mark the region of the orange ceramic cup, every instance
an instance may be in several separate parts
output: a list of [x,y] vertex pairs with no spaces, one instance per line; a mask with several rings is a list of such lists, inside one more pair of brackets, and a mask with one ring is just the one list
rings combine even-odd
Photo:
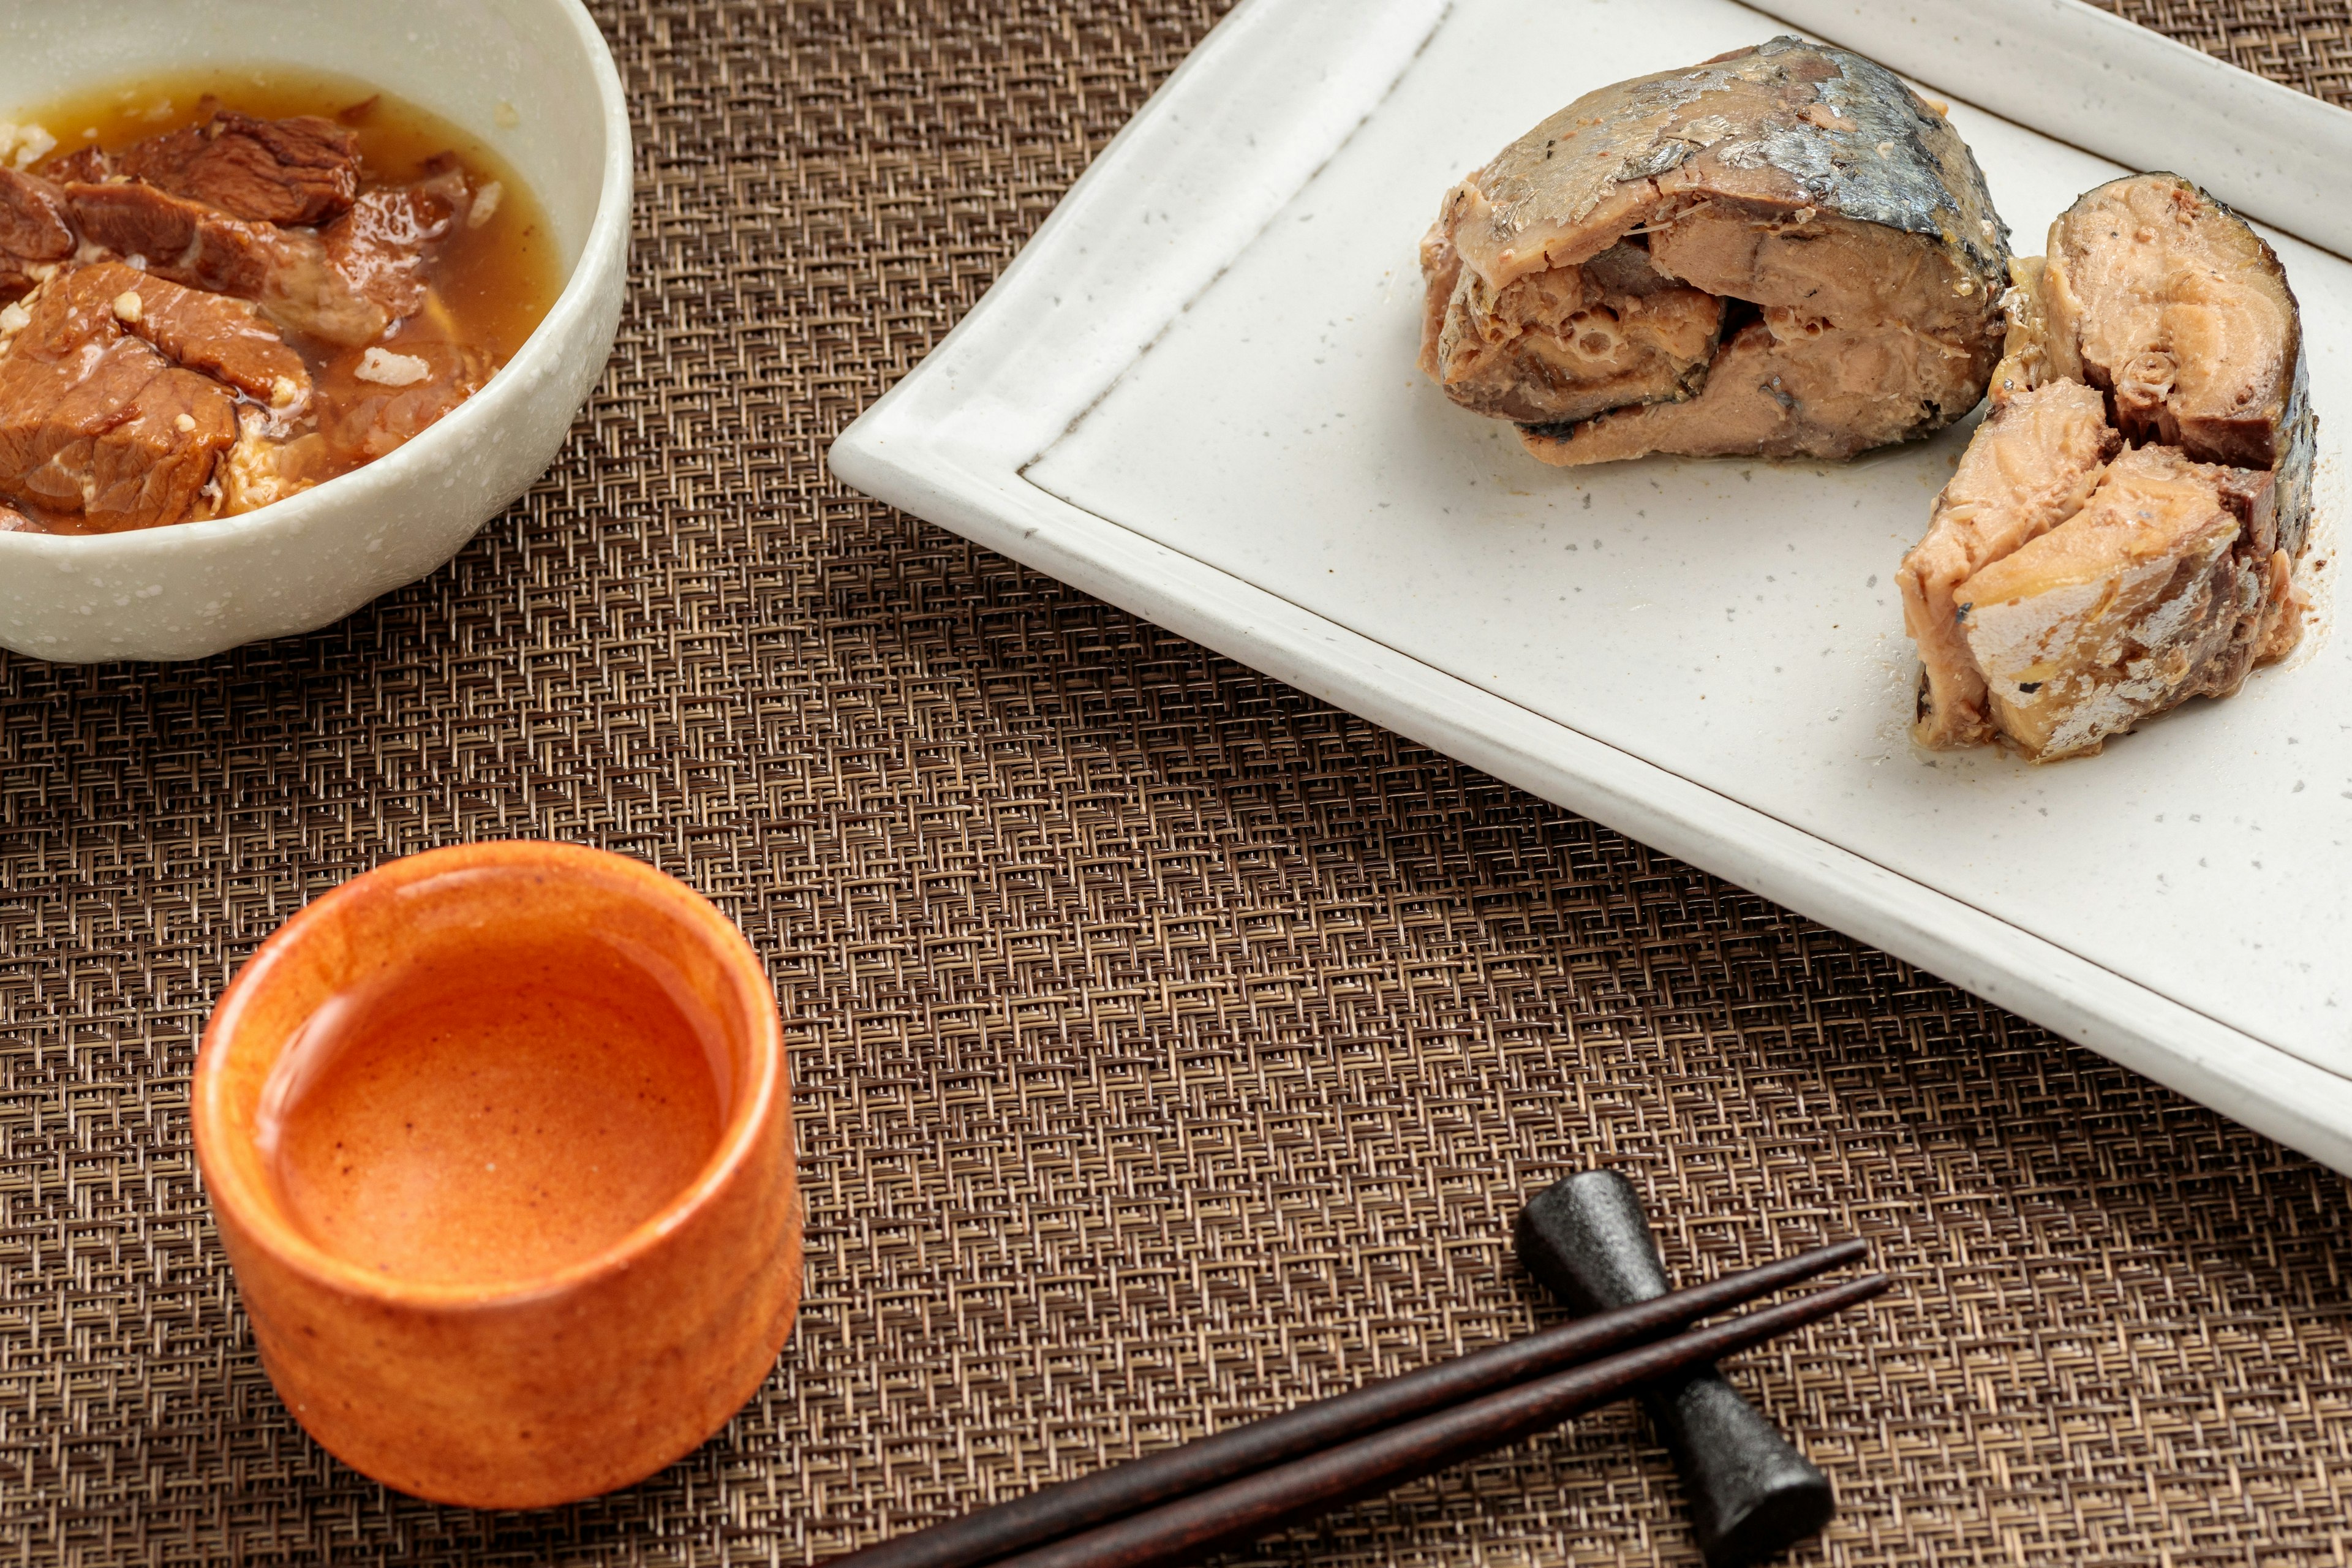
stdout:
[[222,996],[199,1047],[193,1122],[200,1168],[268,1374],[291,1412],[331,1453],[391,1487],[431,1500],[491,1509],[546,1506],[626,1486],[689,1451],[723,1425],[762,1383],[789,1331],[800,1297],[801,1229],[784,1058],[772,993],[756,955],[727,919],[683,884],[633,860],[570,845],[504,842],[443,849],[389,863],[315,900],[267,942]]

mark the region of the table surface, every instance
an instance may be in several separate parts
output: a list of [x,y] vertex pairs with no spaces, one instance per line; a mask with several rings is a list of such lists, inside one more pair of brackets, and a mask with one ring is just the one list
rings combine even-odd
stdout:
[[[0,1563],[797,1563],[1286,1403],[1507,1336],[1551,1315],[1509,1256],[1508,1225],[1523,1195],[1573,1168],[1616,1164],[1646,1189],[1675,1273],[1701,1276],[1834,1235],[1866,1235],[1904,1290],[1731,1369],[1837,1481],[1843,1515],[1798,1563],[2274,1564],[2352,1562],[2352,1186],[2227,1121],[1889,959],[849,491],[824,472],[826,441],[937,342],[1223,6],[1197,0],[599,0],[639,115],[635,286],[612,368],[555,468],[447,569],[326,631],[177,668],[59,668],[0,654]],[[772,965],[793,1042],[809,1226],[807,1305],[773,1377],[719,1438],[630,1492],[537,1515],[478,1515],[394,1496],[325,1457],[280,1409],[260,1369],[192,1167],[185,1087],[209,1001],[240,960],[301,902],[383,858],[458,840],[521,835],[595,842],[677,872],[736,917]],[[1620,1409],[1277,1539],[1236,1560],[1294,1563],[1695,1563],[1672,1475],[1638,1418]],[[2275,0],[2125,0],[2126,14],[2305,89],[2352,103],[2352,7]]]

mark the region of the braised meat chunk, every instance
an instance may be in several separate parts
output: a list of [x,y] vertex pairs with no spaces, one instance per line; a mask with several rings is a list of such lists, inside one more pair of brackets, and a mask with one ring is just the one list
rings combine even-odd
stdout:
[[216,381],[177,366],[123,326],[111,299],[84,273],[52,279],[19,306],[27,320],[0,352],[0,491],[49,512],[78,514],[89,531],[109,531],[152,526],[186,516],[211,479],[215,458],[236,437],[236,397]]
[[58,286],[73,295],[105,303],[121,324],[178,364],[211,375],[247,396],[280,408],[299,404],[310,395],[310,374],[302,360],[249,303],[181,286],[121,264],[107,263],[79,268],[65,276]]
[[0,289],[25,289],[57,263],[74,256],[78,242],[62,192],[48,181],[0,166]]
[[380,337],[395,318],[330,262],[325,242],[316,234],[231,217],[198,202],[140,184],[70,184],[65,188],[71,210],[88,242],[104,252],[138,261],[146,270],[172,281],[257,302],[283,329],[340,344],[368,342]]
[[2295,303],[2274,254],[2236,215],[2175,175],[2145,174],[2094,189],[2052,226],[2048,257],[2020,259],[2005,300],[2010,324],[1989,415],[1937,503],[1927,537],[1906,556],[1897,579],[1922,667],[1915,738],[1931,747],[2001,742],[2036,762],[2095,752],[2110,738],[2194,696],[2230,696],[2252,669],[2293,649],[2302,619],[2292,568],[2306,540],[2315,440]]
[[1450,192],[1421,250],[1425,286],[1422,366],[1458,404],[1520,425],[1526,447],[1544,461],[1570,465],[1665,454],[1843,457],[1941,427],[1979,403],[2000,348],[2006,239],[1972,156],[1940,112],[1879,66],[1843,50],[1783,37],[1696,68],[1619,83],[1572,102]]
[[229,110],[216,110],[207,121],[131,145],[109,158],[110,172],[211,205],[235,217],[277,225],[320,226],[350,210],[359,191],[359,163],[353,132],[327,120],[309,115],[266,121]]
[[[428,264],[439,245],[468,216],[474,193],[462,173],[446,172],[410,186],[377,188],[362,196],[323,236],[326,258],[335,276],[357,297],[381,310],[391,321],[405,321],[422,310],[426,297]],[[349,344],[374,340],[346,335],[332,341]]]
[[391,452],[446,416],[486,383],[491,371],[484,356],[461,345],[419,342],[402,353],[375,348],[344,355],[327,366],[320,380],[332,395],[334,415],[320,423],[320,433],[331,447],[361,462]]
[[105,181],[112,172],[111,161],[100,146],[91,145],[50,159],[43,166],[43,174],[53,184],[61,184],[79,182],[98,183]]

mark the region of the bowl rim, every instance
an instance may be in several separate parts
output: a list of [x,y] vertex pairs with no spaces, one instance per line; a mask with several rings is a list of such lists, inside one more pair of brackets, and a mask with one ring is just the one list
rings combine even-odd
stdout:
[[[690,885],[650,864],[595,847],[556,840],[489,839],[397,857],[354,876],[307,904],[268,937],[222,991],[200,1039],[190,1090],[191,1129],[200,1177],[217,1217],[232,1221],[257,1247],[316,1285],[395,1307],[458,1311],[500,1310],[560,1297],[580,1286],[625,1271],[715,1204],[734,1184],[779,1113],[789,1117],[788,1061],[772,984],[756,951],[734,922]],[[212,1152],[233,1142],[222,1064],[249,1000],[271,984],[274,971],[358,889],[404,888],[455,872],[482,869],[533,871],[557,878],[618,885],[679,917],[713,951],[747,1019],[751,1073],[711,1154],[691,1180],[653,1214],[596,1252],[516,1282],[488,1285],[404,1279],[373,1272],[329,1251],[302,1233],[282,1205],[247,1176],[243,1161]],[[784,1175],[793,1173],[788,1142]]]
[[0,532],[0,558],[103,567],[116,555],[147,554],[163,546],[190,549],[307,527],[323,518],[331,518],[367,486],[377,489],[414,481],[441,468],[445,448],[470,440],[477,430],[492,425],[555,363],[562,343],[582,333],[599,309],[608,273],[617,273],[625,289],[634,193],[635,148],[626,97],[609,46],[585,6],[573,0],[538,0],[543,9],[566,22],[596,81],[605,148],[595,211],[558,298],[521,346],[480,391],[397,449],[296,495],[242,514],[100,533]]

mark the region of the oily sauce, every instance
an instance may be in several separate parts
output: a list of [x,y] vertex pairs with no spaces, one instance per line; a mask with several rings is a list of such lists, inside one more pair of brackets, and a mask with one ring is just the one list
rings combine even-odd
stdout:
[[289,1215],[320,1248],[390,1280],[492,1288],[517,1285],[594,1256],[653,1216],[692,1184],[719,1148],[727,1112],[715,1040],[683,1012],[661,981],[618,951],[589,940],[539,945],[491,938],[444,948],[319,1008],[285,1051],[263,1095],[256,1132]]

